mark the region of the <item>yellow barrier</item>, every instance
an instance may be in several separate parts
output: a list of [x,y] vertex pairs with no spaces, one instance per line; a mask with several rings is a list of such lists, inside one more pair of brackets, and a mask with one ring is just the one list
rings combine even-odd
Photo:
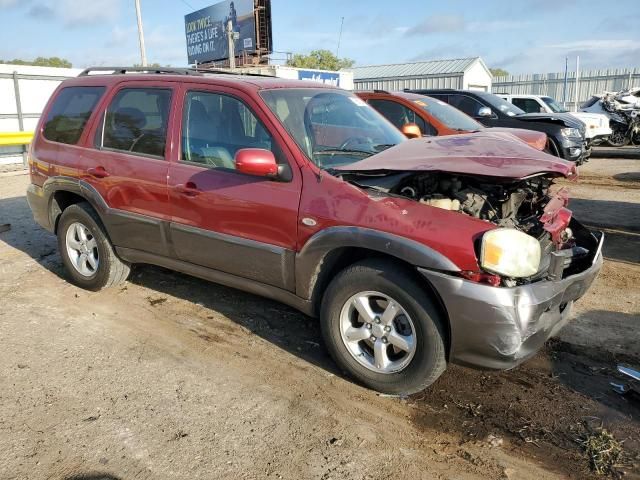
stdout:
[[28,145],[31,141],[33,137],[33,132],[0,132],[0,146],[7,146]]

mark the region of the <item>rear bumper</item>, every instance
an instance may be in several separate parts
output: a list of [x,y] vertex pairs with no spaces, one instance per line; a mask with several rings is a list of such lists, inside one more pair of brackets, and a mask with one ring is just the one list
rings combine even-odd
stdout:
[[487,369],[511,369],[535,354],[549,338],[556,334],[568,321],[572,304],[585,294],[602,267],[602,236],[589,267],[578,273],[556,280],[544,280],[526,285],[509,288],[488,286],[438,272],[418,269],[438,292],[449,315],[451,330],[450,362]]
[[27,189],[26,196],[35,221],[45,229],[51,232],[54,230],[49,217],[49,210],[48,199],[43,188],[33,184],[30,184]]

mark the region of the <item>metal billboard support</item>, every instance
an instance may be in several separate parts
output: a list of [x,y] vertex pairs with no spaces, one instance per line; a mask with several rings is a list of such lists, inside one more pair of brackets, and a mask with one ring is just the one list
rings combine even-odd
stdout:
[[230,69],[234,70],[236,65],[235,50],[235,33],[233,30],[233,23],[230,19],[227,24],[228,51],[229,67]]

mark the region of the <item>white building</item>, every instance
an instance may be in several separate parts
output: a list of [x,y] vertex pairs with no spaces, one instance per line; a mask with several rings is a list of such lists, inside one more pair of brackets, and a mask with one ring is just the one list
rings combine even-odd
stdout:
[[396,91],[405,89],[430,89],[443,88],[491,91],[492,81],[492,75],[488,67],[480,57],[458,59],[425,61],[409,63],[353,67],[345,70],[353,73],[355,90],[359,91],[368,90],[378,90]]

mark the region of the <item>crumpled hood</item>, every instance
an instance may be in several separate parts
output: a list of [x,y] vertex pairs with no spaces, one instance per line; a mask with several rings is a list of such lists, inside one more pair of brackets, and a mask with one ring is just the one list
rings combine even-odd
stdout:
[[572,112],[571,115],[579,119],[588,126],[594,125],[598,127],[607,127],[609,123],[609,119],[606,115],[598,113],[576,112]]
[[514,118],[525,121],[534,121],[556,123],[571,128],[576,128],[583,131],[585,127],[584,123],[575,117],[567,113],[527,113],[525,114],[516,115]]
[[341,171],[438,171],[463,174],[518,179],[538,174],[550,174],[554,176],[574,177],[577,173],[575,164],[536,150],[509,134],[482,131],[477,133],[436,137],[428,137],[409,140],[362,160],[334,169]]

